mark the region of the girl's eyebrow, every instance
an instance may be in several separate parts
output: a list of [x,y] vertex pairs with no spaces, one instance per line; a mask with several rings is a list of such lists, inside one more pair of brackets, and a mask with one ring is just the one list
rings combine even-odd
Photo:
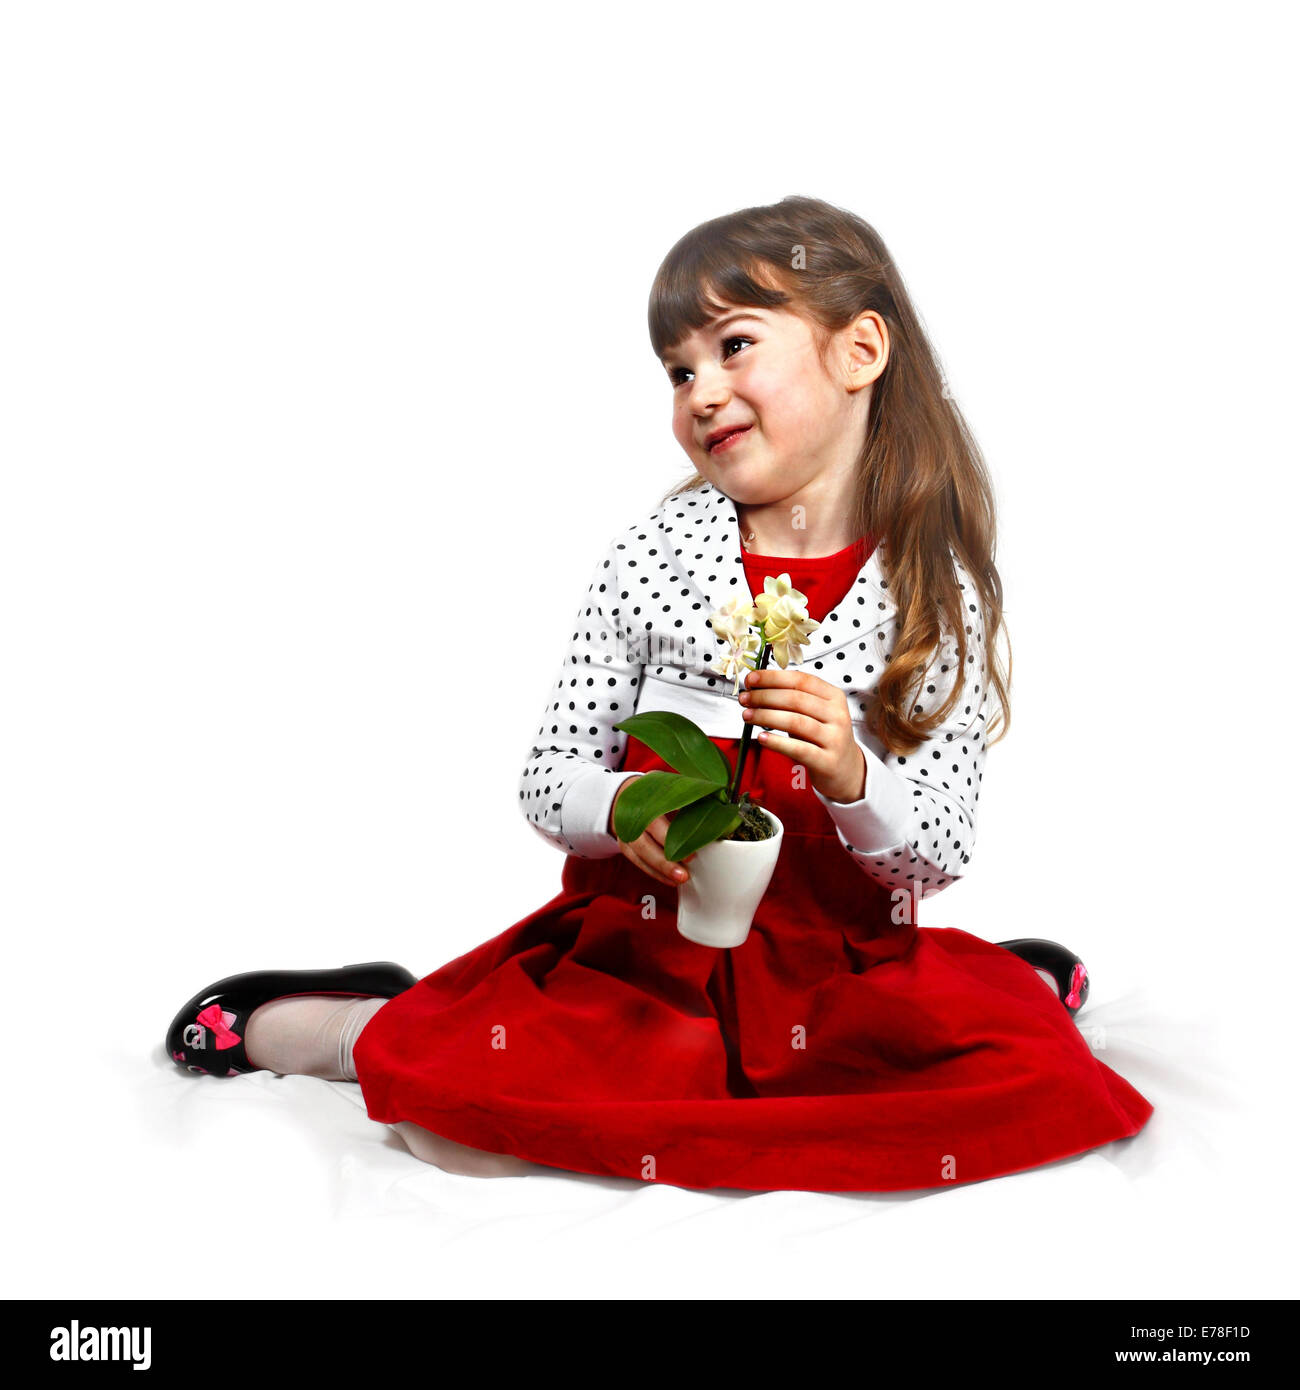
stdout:
[[748,309],[739,311],[735,311],[723,317],[711,320],[706,324],[706,328],[717,329],[725,326],[737,320],[752,319],[758,323],[763,321],[760,315],[753,310]]

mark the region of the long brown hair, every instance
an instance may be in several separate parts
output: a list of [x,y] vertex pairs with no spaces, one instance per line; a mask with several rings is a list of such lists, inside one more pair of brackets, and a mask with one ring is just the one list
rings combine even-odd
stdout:
[[[987,748],[1009,732],[1010,641],[1005,679],[997,647],[1004,628],[1001,579],[995,563],[996,523],[992,485],[980,449],[945,383],[934,352],[887,248],[875,230],[857,215],[818,199],[791,195],[778,203],[742,209],[700,224],[675,243],[658,270],[649,299],[649,331],[654,352],[661,358],[691,331],[701,329],[728,304],[787,309],[806,318],[824,359],[833,337],[867,311],[878,312],[889,330],[889,356],[875,384],[857,470],[856,537],[874,537],[898,612],[899,632],[877,688],[869,725],[891,752],[910,754],[948,716],[963,692],[957,680],[942,705],[923,710],[916,698],[945,634],[956,639],[959,672],[967,670],[969,624],[966,603],[951,561],[954,553],[975,583],[984,621],[985,658],[998,708],[985,731]],[[696,472],[662,499],[699,488],[708,480]]]

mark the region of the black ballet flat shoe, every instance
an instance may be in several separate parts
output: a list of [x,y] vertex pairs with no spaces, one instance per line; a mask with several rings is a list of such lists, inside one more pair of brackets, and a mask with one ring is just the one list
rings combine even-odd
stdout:
[[1077,1013],[1087,999],[1090,984],[1087,970],[1080,958],[1059,943],[1044,939],[1023,938],[995,943],[1023,959],[1034,968],[1048,972],[1054,979],[1059,997],[1071,1016]]
[[177,1014],[167,1032],[165,1047],[169,1056],[181,1069],[225,1078],[262,1069],[250,1064],[243,1044],[249,1015],[262,1004],[279,997],[302,995],[378,996],[392,998],[418,983],[416,976],[390,960],[348,966],[332,970],[264,971],[243,973],[221,979],[194,996]]

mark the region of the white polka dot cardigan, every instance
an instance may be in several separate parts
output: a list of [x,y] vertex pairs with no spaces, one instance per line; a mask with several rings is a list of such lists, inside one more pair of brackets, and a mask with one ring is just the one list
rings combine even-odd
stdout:
[[[588,858],[613,857],[620,849],[608,826],[614,795],[624,779],[644,774],[618,770],[629,735],[612,727],[635,712],[674,710],[693,720],[710,737],[739,739],[745,726],[740,706],[720,668],[725,649],[706,620],[736,593],[748,596],[735,506],[727,495],[709,485],[670,498],[654,514],[612,539],[594,573],[539,732],[524,764],[519,784],[520,810],[542,837],[565,852]],[[891,754],[864,726],[870,697],[891,654],[899,625],[877,549],[866,560],[855,583],[812,635],[799,666],[844,690],[867,768],[864,797],[853,803],[836,803],[812,788],[831,816],[841,844],[867,876],[889,889],[919,883],[924,898],[961,876],[972,852],[985,746],[987,679],[983,618],[973,582],[953,554],[955,574],[968,598],[966,689],[947,720],[913,754]],[[941,704],[959,677],[955,638],[946,631],[922,697]]]

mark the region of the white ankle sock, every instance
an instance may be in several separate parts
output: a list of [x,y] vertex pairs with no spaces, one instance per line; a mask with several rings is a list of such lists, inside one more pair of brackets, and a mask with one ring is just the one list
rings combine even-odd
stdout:
[[353,1006],[344,1017],[339,1036],[338,1051],[339,1067],[344,1079],[355,1082],[357,1078],[352,1056],[355,1043],[361,1032],[370,1020],[389,999],[381,997],[364,997],[354,1001]]
[[388,1000],[381,996],[345,997],[326,995],[305,995],[276,998],[254,1009],[248,1020],[243,1043],[251,1065],[283,1074],[303,1074],[330,1080],[357,1080],[351,1052],[364,1026]]

